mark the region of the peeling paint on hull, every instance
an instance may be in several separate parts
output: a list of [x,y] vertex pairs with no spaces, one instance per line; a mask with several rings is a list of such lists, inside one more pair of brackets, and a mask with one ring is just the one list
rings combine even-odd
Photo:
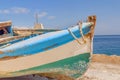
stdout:
[[78,78],[80,76],[85,72],[88,67],[88,64],[90,60],[89,61],[90,55],[90,53],[86,53],[82,54],[68,58],[54,62],[47,64],[39,66],[34,67],[27,69],[14,72],[7,73],[1,74],[0,73],[0,77],[12,77],[25,75],[43,73],[53,73],[66,75],[74,78]]

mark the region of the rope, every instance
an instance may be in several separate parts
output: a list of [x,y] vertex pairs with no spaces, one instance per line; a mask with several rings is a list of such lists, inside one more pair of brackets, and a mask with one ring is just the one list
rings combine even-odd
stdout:
[[81,44],[81,43],[78,38],[74,35],[70,29],[68,28],[69,33],[70,33],[75,40],[80,44]]
[[80,33],[82,37],[82,39],[86,44],[86,41],[83,34],[82,27],[82,22],[80,22],[78,23],[79,27]]
[[[79,24],[79,28],[81,36],[82,36],[82,40],[83,40],[85,44],[86,42],[86,41],[83,34],[82,29],[82,22],[79,22],[81,23],[77,23]],[[81,42],[74,34],[70,29],[69,27],[68,30],[69,32],[75,40],[80,44],[83,44]]]

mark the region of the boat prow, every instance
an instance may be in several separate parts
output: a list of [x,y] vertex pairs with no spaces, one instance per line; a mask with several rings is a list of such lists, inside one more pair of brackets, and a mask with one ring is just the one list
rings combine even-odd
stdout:
[[[19,42],[11,45],[7,47],[0,49],[0,52],[3,54],[0,54],[0,78],[9,77],[13,77],[27,75],[32,74],[43,75],[45,76],[46,75],[49,77],[55,78],[56,74],[59,75],[64,75],[72,77],[71,79],[76,79],[78,78],[86,72],[87,68],[88,68],[92,53],[93,45],[92,47],[93,42],[94,30],[96,22],[96,16],[89,16],[87,20],[87,22],[80,23],[77,25],[71,28],[69,28],[65,30],[57,31],[44,34],[22,41]],[[50,74],[53,73],[54,75]]]

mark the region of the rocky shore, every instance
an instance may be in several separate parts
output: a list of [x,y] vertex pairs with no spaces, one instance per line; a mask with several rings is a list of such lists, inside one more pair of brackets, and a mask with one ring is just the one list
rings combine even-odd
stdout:
[[109,56],[102,54],[94,54],[92,58],[92,63],[91,63],[89,68],[87,72],[83,76],[80,80],[120,80],[120,56],[114,56],[116,55]]

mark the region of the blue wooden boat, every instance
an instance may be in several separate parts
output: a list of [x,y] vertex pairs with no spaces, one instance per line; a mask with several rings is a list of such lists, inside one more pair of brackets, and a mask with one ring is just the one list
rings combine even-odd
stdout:
[[0,78],[13,77],[27,75],[32,74],[43,75],[47,75],[48,77],[57,78],[54,76],[59,75],[64,75],[74,78],[72,79],[76,79],[86,72],[87,68],[88,68],[92,53],[93,49],[92,43],[93,43],[94,30],[96,22],[96,16],[89,16],[86,22],[81,23],[81,22],[77,25],[73,27],[63,30],[59,31],[51,32],[33,37],[25,40],[23,41],[21,41],[0,49]]
[[2,48],[17,42],[31,38],[37,35],[43,34],[48,32],[59,31],[56,29],[44,29],[42,28],[43,29],[39,28],[39,27],[40,26],[41,27],[41,24],[37,23],[36,25],[35,23],[35,27],[38,27],[38,28],[32,28],[34,29],[30,28],[32,29],[23,28],[25,29],[21,28],[12,28],[12,21],[6,21],[4,22],[0,22],[0,48]]
[[12,27],[11,29],[12,22],[11,21],[7,21],[5,22],[0,22],[0,38],[2,38],[7,37],[13,35],[12,32]]
[[4,22],[0,22],[0,49],[3,45],[7,44],[13,40],[17,40],[18,39],[23,38],[23,36],[13,36],[12,23],[11,21],[6,21]]
[[[3,47],[3,45],[6,45],[17,42],[23,39],[25,39],[29,36],[21,36],[19,35],[15,36],[14,31],[12,27],[12,22],[10,21],[6,21],[4,22],[0,22],[0,48]],[[5,47],[6,46],[4,46],[4,47]]]

